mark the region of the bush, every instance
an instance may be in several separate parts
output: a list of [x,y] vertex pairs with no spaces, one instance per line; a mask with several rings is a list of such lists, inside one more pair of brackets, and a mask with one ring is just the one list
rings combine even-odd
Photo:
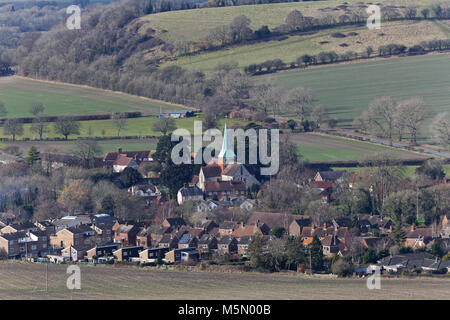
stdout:
[[346,35],[340,32],[334,32],[336,33],[332,33],[331,36],[331,37],[336,38],[345,38],[346,36]]
[[352,268],[349,263],[342,258],[341,258],[332,264],[331,269],[332,273],[337,275],[341,277],[344,277],[352,274]]

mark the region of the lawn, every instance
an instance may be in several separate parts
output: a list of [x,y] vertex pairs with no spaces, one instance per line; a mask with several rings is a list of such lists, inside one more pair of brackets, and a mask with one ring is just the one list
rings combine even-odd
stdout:
[[[212,70],[219,64],[231,61],[236,61],[241,69],[253,63],[260,63],[270,59],[279,58],[288,64],[295,61],[300,56],[304,54],[317,54],[322,51],[334,51],[340,54],[350,50],[362,54],[368,46],[372,46],[375,50],[380,46],[392,43],[402,44],[408,47],[424,41],[435,39],[448,39],[444,23],[439,25],[432,21],[396,21],[398,22],[383,23],[382,31],[370,30],[365,27],[348,26],[324,30],[308,35],[296,35],[280,41],[275,40],[248,45],[237,46],[200,54],[180,57],[173,62],[166,62],[162,67],[173,64],[186,68],[198,69],[207,72]],[[334,38],[330,35],[337,31],[348,35],[344,38]],[[357,32],[356,36],[349,36],[348,32]]]
[[183,106],[121,93],[84,86],[40,81],[16,76],[0,78],[0,99],[6,106],[8,112],[7,117],[28,117],[32,115],[28,112],[29,105],[34,102],[39,102],[43,104],[45,108],[45,114],[50,115],[54,115],[71,114],[75,115],[92,114],[100,114],[116,112],[133,111],[139,111],[146,115],[149,114],[157,115],[162,110],[171,110],[184,108]]
[[[424,98],[432,115],[442,111],[450,111],[450,53],[421,56],[386,59],[361,63],[355,63],[277,73],[266,77],[270,77],[279,82],[286,91],[298,86],[305,86],[313,89],[319,103],[324,105],[330,117],[338,119],[341,127],[349,127],[355,117],[368,107],[368,103],[376,97],[387,95],[400,99],[408,98],[414,96],[420,96]],[[427,127],[430,120],[424,122],[422,136],[428,136]]]
[[316,277],[293,273],[287,274],[238,273],[218,272],[192,272],[153,270],[147,267],[143,268],[119,266],[81,266],[81,290],[69,291],[66,286],[68,276],[67,265],[48,265],[48,293],[45,289],[46,281],[45,264],[37,264],[0,261],[0,299],[121,299],[125,298],[130,299],[212,299],[219,300],[242,299],[363,299],[448,299],[449,279],[390,279],[382,278],[380,290],[367,290],[366,279],[348,278]]

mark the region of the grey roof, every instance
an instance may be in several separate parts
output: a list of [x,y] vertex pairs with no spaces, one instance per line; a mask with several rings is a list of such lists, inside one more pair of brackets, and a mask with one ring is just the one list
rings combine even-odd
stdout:
[[229,236],[223,236],[219,241],[218,243],[221,244],[228,244],[234,239],[236,238]]
[[347,171],[342,170],[340,171],[319,171],[319,173],[323,180],[328,181],[333,181],[338,179],[344,176],[347,172]]
[[219,229],[230,229],[234,230],[237,226],[237,223],[232,221],[225,221],[221,223],[220,222]]
[[186,187],[182,187],[179,191],[180,192],[182,196],[186,197],[191,196],[203,196],[203,193],[201,189],[196,186],[190,187],[192,186],[184,186]]

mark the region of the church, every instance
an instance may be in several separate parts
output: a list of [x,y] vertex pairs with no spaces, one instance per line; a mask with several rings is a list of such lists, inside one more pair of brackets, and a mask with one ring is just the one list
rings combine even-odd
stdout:
[[206,199],[211,199],[215,198],[218,200],[225,201],[235,199],[246,199],[246,191],[254,184],[261,184],[247,169],[245,165],[236,161],[236,156],[229,138],[227,124],[225,124],[222,147],[218,157],[213,159],[208,165],[202,167],[199,173],[197,185],[204,193]]

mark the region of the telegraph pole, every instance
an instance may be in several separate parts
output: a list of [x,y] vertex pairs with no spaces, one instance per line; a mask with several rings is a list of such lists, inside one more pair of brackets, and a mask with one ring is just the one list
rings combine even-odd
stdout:
[[310,271],[310,275],[312,275],[312,263],[311,250],[311,246],[309,249],[309,259]]
[[48,261],[46,261],[46,291],[48,294]]

